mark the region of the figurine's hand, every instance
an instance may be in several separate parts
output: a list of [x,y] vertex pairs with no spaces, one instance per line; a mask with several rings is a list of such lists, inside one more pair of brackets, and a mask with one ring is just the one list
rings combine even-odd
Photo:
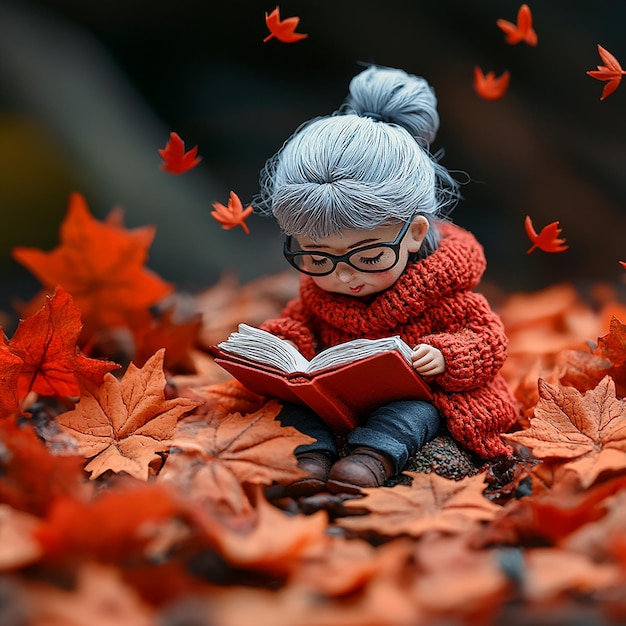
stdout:
[[441,374],[445,372],[446,366],[442,352],[438,349],[432,346],[425,344],[419,344],[414,349],[412,355],[412,363],[413,367],[419,374],[428,376]]

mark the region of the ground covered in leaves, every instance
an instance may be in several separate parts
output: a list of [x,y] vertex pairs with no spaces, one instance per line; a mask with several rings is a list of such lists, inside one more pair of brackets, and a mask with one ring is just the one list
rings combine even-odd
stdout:
[[626,309],[609,286],[599,286],[584,299],[571,285],[556,285],[532,294],[504,294],[485,289],[504,321],[510,338],[510,356],[504,372],[521,406],[518,428],[505,436],[516,452],[512,459],[483,464],[456,445],[445,432],[412,459],[405,472],[384,487],[364,491],[363,496],[318,495],[298,500],[286,497],[281,487],[300,475],[292,451],[308,438],[275,422],[278,404],[247,392],[211,361],[206,348],[225,338],[242,321],[255,325],[276,314],[297,289],[292,271],[241,285],[229,277],[201,294],[183,295],[144,267],[153,232],[146,228],[127,230],[117,213],[101,224],[92,218],[82,197],[74,195],[61,230],[60,245],[49,253],[21,248],[14,255],[40,279],[44,291],[21,309],[22,322],[0,344],[0,624],[27,626],[389,626],[500,624],[618,624],[626,622],[626,401]]

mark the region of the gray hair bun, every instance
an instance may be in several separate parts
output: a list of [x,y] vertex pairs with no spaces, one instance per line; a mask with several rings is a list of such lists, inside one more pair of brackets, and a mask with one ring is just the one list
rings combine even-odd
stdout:
[[349,88],[349,94],[342,109],[344,113],[353,112],[359,115],[389,123],[395,123],[409,131],[421,145],[427,147],[434,142],[439,126],[439,116],[437,110],[437,100],[433,89],[425,79],[407,73],[403,70],[376,66],[371,66],[352,78]]

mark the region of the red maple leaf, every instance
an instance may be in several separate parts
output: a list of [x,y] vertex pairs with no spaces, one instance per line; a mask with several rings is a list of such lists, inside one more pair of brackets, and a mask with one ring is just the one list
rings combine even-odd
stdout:
[[17,380],[17,396],[20,401],[30,390],[42,395],[62,397],[80,395],[78,378],[81,377],[95,384],[102,383],[104,374],[120,367],[117,363],[88,358],[77,350],[77,342],[81,331],[80,310],[74,306],[71,294],[58,287],[54,295],[46,298],[45,304],[37,313],[19,322],[18,326],[9,344],[10,351],[23,361]]
[[19,401],[17,393],[19,375],[23,364],[23,360],[12,352],[6,342],[6,337],[0,329],[0,418],[17,413],[19,409]]
[[598,44],[598,52],[605,65],[598,65],[596,70],[587,71],[586,73],[593,78],[603,81],[607,81],[603,89],[600,100],[604,100],[608,96],[615,91],[621,82],[623,76],[626,72],[622,67],[618,60],[607,50]]
[[197,155],[198,146],[194,146],[190,151],[185,151],[184,142],[177,133],[171,131],[169,140],[166,144],[165,148],[157,150],[164,161],[160,168],[175,175],[181,174],[197,166],[203,157]]
[[227,230],[239,225],[241,226],[246,234],[249,234],[249,229],[244,220],[251,215],[253,211],[253,207],[249,206],[244,209],[240,199],[234,191],[231,190],[227,207],[217,201],[212,204],[215,210],[211,213],[212,217],[221,224],[223,228]]
[[474,89],[478,95],[487,100],[495,100],[501,98],[507,90],[510,79],[510,71],[505,71],[500,77],[496,77],[493,71],[483,74],[481,68],[477,66],[474,69]]
[[290,43],[298,41],[308,37],[308,35],[294,32],[298,25],[300,18],[295,16],[281,20],[278,5],[271,13],[265,13],[265,20],[270,33],[263,41],[266,42],[275,37],[279,40],[286,43]]
[[[142,227],[127,231],[120,225],[119,212],[115,213],[114,218],[104,223],[95,220],[90,214],[84,197],[77,192],[70,195],[68,211],[60,230],[60,245],[48,253],[35,248],[15,247],[12,252],[14,258],[32,272],[50,293],[59,285],[72,295],[75,304],[80,310],[84,327],[83,336],[88,339],[103,328],[127,327],[143,313],[170,293],[173,287],[144,266],[155,231],[154,227]],[[41,297],[37,297],[21,313],[26,315],[31,314],[41,306]]]
[[1,461],[2,475],[0,482],[0,503],[6,504],[16,509],[38,515],[45,515],[54,501],[60,497],[79,497],[86,494],[87,488],[83,468],[83,459],[78,456],[57,456],[51,453],[38,436],[29,421],[20,426],[14,417],[0,421],[0,439],[3,452]]
[[570,247],[564,244],[566,240],[558,237],[561,232],[558,221],[553,222],[544,227],[539,234],[535,230],[530,217],[526,215],[525,222],[525,229],[527,234],[533,245],[527,251],[528,254],[538,248],[546,252],[562,252]]
[[514,45],[523,41],[531,46],[537,46],[537,36],[532,26],[532,14],[528,5],[522,4],[518,10],[517,21],[515,24],[503,19],[498,19],[496,23],[499,28],[505,33],[507,43]]

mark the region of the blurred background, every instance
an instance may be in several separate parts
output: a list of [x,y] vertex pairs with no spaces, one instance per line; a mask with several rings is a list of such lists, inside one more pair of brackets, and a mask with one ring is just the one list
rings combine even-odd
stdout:
[[[625,0],[557,0],[530,2],[539,46],[507,45],[496,19],[514,21],[521,2],[509,0],[282,0],[281,17],[300,16],[298,31],[310,36],[299,43],[262,42],[268,32],[263,15],[277,5],[256,0],[201,1],[187,0],[0,0],[0,306],[9,308],[13,298],[31,298],[39,283],[9,256],[14,245],[55,248],[70,192],[81,191],[95,216],[101,219],[116,205],[124,208],[127,227],[155,224],[157,230],[148,265],[181,290],[204,290],[229,271],[243,282],[285,269],[280,233],[271,219],[252,216],[249,236],[239,228],[225,232],[210,215],[212,201],[226,203],[231,189],[247,204],[257,192],[259,169],[302,121],[334,111],[345,97],[350,79],[368,62],[401,68],[427,78],[438,94],[441,129],[432,150],[445,149],[444,164],[469,182],[463,186],[464,200],[451,215],[455,222],[473,231],[485,247],[489,265],[486,280],[505,292],[536,290],[555,283],[574,282],[582,291],[600,282],[623,288],[626,272],[617,261],[626,259],[626,83],[601,102],[602,83],[584,74],[601,63],[596,44],[601,44],[626,65]],[[189,148],[197,144],[203,160],[197,168],[178,177],[160,171],[158,149],[164,147],[171,131],[178,132]],[[530,245],[522,225],[528,213],[538,229],[558,219],[570,249],[561,254],[525,253]],[[472,88],[474,66],[497,73],[511,71],[510,89],[500,101],[484,101]]]

